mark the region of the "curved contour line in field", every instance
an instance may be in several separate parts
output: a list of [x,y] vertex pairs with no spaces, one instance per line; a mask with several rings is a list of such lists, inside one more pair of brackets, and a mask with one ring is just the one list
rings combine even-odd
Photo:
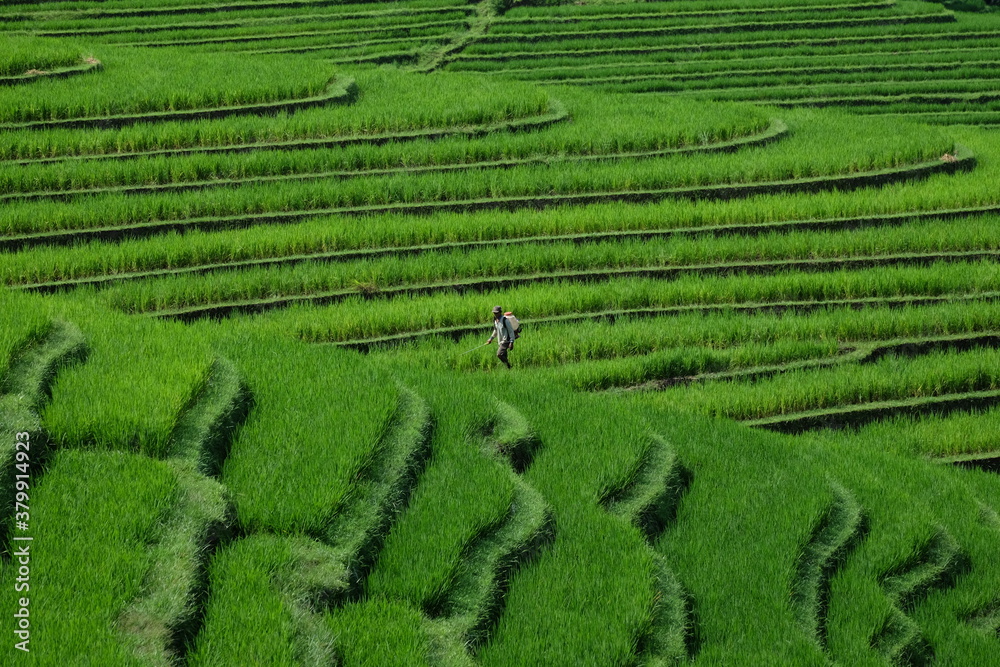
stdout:
[[764,146],[788,135],[788,128],[782,121],[774,119],[767,129],[760,133],[712,144],[702,144],[650,151],[637,151],[603,154],[541,154],[522,158],[381,168],[365,170],[339,170],[335,171],[256,175],[243,178],[227,178],[190,181],[176,181],[151,185],[117,185],[67,190],[0,193],[0,200],[67,199],[78,196],[108,194],[139,194],[161,192],[198,190],[215,187],[230,187],[248,184],[380,176],[390,176],[400,174],[449,173],[482,169],[503,169],[530,165],[609,161],[625,159],[647,159],[677,155],[736,151],[743,148]]
[[817,192],[832,189],[847,190],[927,178],[936,173],[950,173],[975,168],[976,156],[964,146],[956,146],[953,161],[933,160],[904,166],[857,173],[753,183],[731,183],[702,186],[648,190],[604,191],[572,194],[512,196],[498,198],[387,204],[197,218],[182,220],[157,220],[144,223],[0,236],[0,249],[14,249],[33,245],[77,242],[81,239],[148,235],[173,230],[246,226],[267,221],[274,223],[299,221],[307,218],[328,215],[359,215],[396,212],[417,214],[444,211],[507,210],[531,207],[542,209],[546,207],[620,201],[639,203],[647,203],[673,198],[697,200],[743,198],[756,195],[804,192]]
[[605,510],[620,517],[640,530],[643,534],[653,555],[657,596],[652,605],[652,621],[648,632],[639,639],[636,650],[644,667],[660,667],[693,658],[698,649],[698,634],[692,611],[692,602],[690,594],[670,568],[665,558],[653,550],[652,546],[674,520],[679,509],[679,503],[691,484],[692,474],[678,459],[669,445],[661,436],[650,436],[650,445],[639,459],[635,467],[620,486],[607,488],[601,492],[598,501]]
[[955,578],[969,568],[968,559],[952,536],[943,528],[939,528],[926,544],[920,546],[918,552],[907,562],[880,577],[882,587],[895,607],[870,640],[871,647],[894,664],[910,664],[927,662],[933,659],[933,649],[924,638],[920,628],[905,612],[920,603],[927,594],[933,590],[953,587]]
[[168,665],[184,658],[187,648],[199,631],[203,618],[208,586],[208,563],[218,547],[231,539],[235,513],[226,488],[214,478],[219,474],[230,445],[252,405],[252,399],[235,366],[226,359],[217,358],[202,388],[179,419],[172,436],[168,461],[178,478],[180,494],[158,542],[150,546],[152,561],[142,594],[122,610],[116,625],[136,657],[147,665]]
[[895,266],[923,266],[928,264],[1000,259],[1000,252],[970,251],[966,252],[893,255],[881,257],[849,257],[825,260],[785,260],[746,263],[614,268],[577,272],[555,272],[485,278],[477,277],[438,283],[393,285],[384,287],[365,286],[312,293],[292,294],[236,301],[210,302],[192,306],[134,311],[145,315],[179,319],[187,321],[205,317],[224,317],[239,313],[261,312],[300,303],[324,305],[359,295],[370,300],[403,296],[419,296],[451,291],[467,292],[498,289],[545,282],[592,282],[597,280],[630,277],[656,277],[670,280],[688,274],[708,276],[715,275],[742,274],[764,275],[780,273],[789,269],[822,273],[852,269]]
[[468,542],[452,574],[451,585],[427,605],[428,614],[442,637],[450,637],[453,644],[464,645],[471,655],[487,641],[505,606],[505,594],[510,577],[555,538],[555,519],[552,511],[542,495],[521,476],[529,466],[535,451],[541,444],[527,420],[512,406],[498,401],[495,414],[472,439],[481,438],[480,445],[485,455],[508,469],[514,488],[512,506],[498,524],[484,527],[482,531]]
[[513,132],[540,129],[569,119],[569,112],[560,101],[550,98],[548,110],[544,113],[517,119],[477,125],[461,125],[446,127],[394,132],[348,135],[337,137],[300,139],[278,142],[260,142],[254,143],[127,152],[78,154],[53,157],[5,160],[0,163],[20,165],[45,164],[67,161],[98,160],[126,160],[144,157],[159,157],[217,153],[238,153],[262,150],[303,150],[338,147],[360,144],[382,145],[387,143],[460,136],[475,138],[496,132]]
[[628,390],[659,390],[678,385],[730,380],[756,380],[795,370],[825,368],[845,364],[861,364],[872,363],[883,357],[891,354],[911,357],[939,350],[965,350],[975,347],[1000,348],[1000,331],[971,331],[963,333],[935,336],[853,341],[845,345],[833,356],[742,368],[684,376],[662,377],[624,388]]
[[27,84],[38,80],[59,79],[97,71],[103,69],[103,63],[90,57],[83,64],[63,67],[46,71],[42,70],[35,70],[21,75],[0,77],[0,86]]
[[213,118],[220,118],[237,115],[278,113],[284,111],[291,111],[332,104],[350,103],[357,96],[357,86],[353,78],[337,76],[331,80],[323,94],[313,97],[255,104],[224,107],[213,107],[180,111],[166,111],[98,117],[64,119],[0,124],[0,130],[26,130],[56,128],[91,127],[118,127],[139,123],[151,123],[168,121]]
[[866,532],[867,520],[863,509],[851,493],[837,483],[832,483],[833,501],[822,513],[812,531],[809,540],[802,546],[796,566],[796,572],[792,584],[791,599],[797,622],[803,631],[825,648],[827,631],[826,622],[831,580]]
[[[49,391],[60,369],[68,364],[85,360],[88,350],[85,336],[76,325],[68,322],[54,322],[45,337],[24,349],[11,364],[0,386],[0,434],[4,439],[0,447],[0,515],[13,518],[17,458],[16,433],[28,433],[28,438],[17,442],[27,442],[30,464],[36,471],[33,479],[40,477],[48,452],[47,436],[38,414],[49,398]],[[8,520],[0,523],[0,540],[5,542],[12,525]]]

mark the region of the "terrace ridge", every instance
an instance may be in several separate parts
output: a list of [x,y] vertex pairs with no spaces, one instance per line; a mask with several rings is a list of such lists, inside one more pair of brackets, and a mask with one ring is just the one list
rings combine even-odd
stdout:
[[967,625],[988,635],[1000,636],[1000,600],[995,600],[971,614],[967,615],[964,621]]
[[902,225],[913,222],[959,219],[1000,212],[1000,205],[964,208],[915,211],[854,217],[805,219],[754,223],[726,223],[708,226],[654,228],[513,237],[372,248],[359,245],[338,250],[310,252],[264,258],[201,263],[164,269],[81,275],[60,280],[35,282],[7,282],[10,288],[47,292],[89,284],[98,285],[116,282],[194,273],[210,273],[215,271],[295,264],[308,261],[341,261],[388,256],[406,257],[431,252],[571,242],[582,244],[624,239],[649,240],[674,236],[691,236],[712,235],[722,237],[730,235],[753,236],[777,231],[861,229],[881,225]]
[[[730,58],[702,58],[676,61],[672,63],[648,62],[632,60],[613,61],[600,63],[544,65],[536,67],[519,67],[482,70],[461,70],[459,71],[484,72],[492,74],[524,74],[561,70],[577,72],[582,71],[608,69],[631,69],[635,68],[662,69],[665,64],[683,65],[687,67],[693,65],[704,66],[723,65],[732,66],[735,62]],[[818,61],[832,61],[839,59],[883,58],[891,52],[881,51],[863,51],[865,52],[843,53],[794,54],[761,56],[754,60],[779,61],[807,62]],[[911,60],[914,56],[940,56],[946,54],[972,53],[974,54],[995,55],[995,48],[984,46],[968,46],[962,47],[916,49],[905,52]],[[795,70],[809,70],[809,65],[793,68],[774,69],[774,71]],[[715,70],[707,69],[703,72],[694,72],[690,74],[707,74],[712,71],[724,73],[731,70],[719,69]],[[745,72],[770,71],[750,68]],[[993,62],[990,60],[974,62],[979,64]],[[962,62],[957,60],[941,62]]]
[[413,71],[425,73],[436,70],[452,59],[470,44],[476,41],[481,41],[487,33],[490,26],[498,17],[498,0],[482,0],[474,5],[476,11],[469,18],[466,31],[455,36],[444,44],[421,55],[413,66]]
[[115,625],[124,643],[141,664],[153,666],[174,664],[186,655],[187,649],[202,626],[208,594],[208,564],[217,548],[230,540],[234,513],[227,491],[221,483],[198,472],[189,460],[176,459],[169,461],[178,481],[179,496],[163,527],[159,541],[149,545],[151,560],[142,593],[128,604],[115,621]]
[[[564,323],[590,320],[614,322],[618,318],[655,317],[696,313],[707,313],[724,311],[741,312],[782,312],[786,311],[803,312],[837,306],[860,308],[883,305],[893,307],[931,304],[957,301],[1000,300],[1000,291],[987,292],[955,293],[939,295],[916,295],[843,299],[711,304],[657,307],[597,311],[586,313],[571,313],[521,320],[523,324]],[[304,340],[367,352],[384,345],[396,345],[417,340],[429,336],[449,336],[455,340],[483,329],[483,324],[466,324],[366,338],[334,341],[300,331],[299,334]]]
[[943,528],[938,528],[928,541],[919,547],[910,559],[882,575],[879,579],[883,589],[896,608],[871,638],[871,646],[893,663],[913,663],[933,659],[933,649],[923,636],[919,626],[905,613],[915,607],[931,590],[951,588],[955,585],[955,579],[970,568],[968,556],[964,554],[955,539]]
[[252,405],[252,398],[236,367],[225,358],[216,358],[202,386],[182,413],[172,434],[168,460],[179,481],[179,497],[157,543],[151,545],[153,564],[149,569],[143,592],[122,611],[117,621],[123,640],[142,663],[150,665],[167,665],[183,659],[202,625],[208,596],[208,565],[219,546],[232,540],[235,511],[227,490],[217,479],[230,446]]
[[82,64],[56,68],[46,71],[38,71],[35,73],[26,73],[21,75],[0,77],[0,86],[27,84],[38,80],[59,79],[97,71],[103,69],[103,64],[99,61],[91,59],[91,61]]
[[180,111],[166,111],[98,117],[62,119],[0,124],[0,130],[28,130],[54,128],[97,127],[119,127],[138,123],[213,118],[222,118],[228,116],[250,114],[275,114],[331,104],[350,103],[357,96],[357,85],[352,77],[337,76],[332,79],[323,94],[317,96],[272,102],[242,105],[213,107]]
[[859,426],[894,415],[945,414],[955,411],[981,410],[1000,403],[1000,390],[981,390],[922,397],[882,401],[843,406],[837,408],[807,411],[757,419],[741,420],[744,425],[785,433],[794,434],[821,428],[841,428]]
[[786,30],[860,26],[955,22],[954,13],[945,11],[937,14],[920,14],[864,18],[808,19],[770,22],[743,22],[650,28],[623,28],[617,29],[555,32],[545,33],[506,33],[488,34],[481,38],[478,43],[500,43],[509,41],[534,42],[575,38],[610,37],[627,37],[649,35],[682,35],[703,33],[710,34],[721,34],[729,32],[760,32],[775,29]]
[[817,13],[850,10],[881,9],[897,6],[896,0],[870,0],[860,2],[823,5],[804,5],[743,7],[722,9],[608,14],[586,14],[562,16],[537,16],[512,17],[504,15],[498,24],[505,25],[524,23],[571,23],[600,20],[622,20],[662,18],[705,17],[748,14],[753,15],[779,14],[808,11]]
[[803,544],[797,560],[795,577],[792,584],[792,604],[798,624],[801,630],[825,648],[827,633],[826,619],[828,610],[831,581],[867,531],[867,519],[864,510],[852,494],[838,483],[832,482],[833,500],[823,511],[814,526],[807,542]]
[[605,510],[622,517],[641,531],[651,544],[675,520],[681,498],[686,492],[692,481],[692,473],[683,466],[665,440],[660,436],[652,435],[648,445],[636,464],[619,486],[606,488],[600,493],[599,502]]
[[[25,474],[22,467],[26,465],[36,481],[42,475],[50,453],[47,433],[41,421],[40,412],[50,398],[51,387],[61,369],[70,364],[85,361],[88,351],[86,339],[78,327],[70,322],[58,321],[52,323],[45,336],[24,346],[12,361],[0,383],[0,435],[3,439],[0,449],[0,515],[11,520],[14,516],[17,474]],[[0,525],[0,541],[8,544],[14,521],[5,520]],[[10,558],[10,551],[4,550],[3,559]]]
[[68,199],[79,196],[109,194],[138,194],[177,191],[186,191],[217,187],[227,187],[248,184],[304,181],[308,180],[337,179],[405,174],[437,173],[481,169],[503,169],[529,165],[631,159],[644,159],[686,154],[730,152],[749,147],[763,146],[787,136],[788,128],[781,120],[775,120],[762,132],[711,144],[697,144],[650,151],[624,151],[620,153],[578,154],[559,155],[543,154],[520,158],[399,167],[389,167],[360,170],[335,170],[331,171],[256,175],[243,178],[224,178],[137,185],[115,185],[90,188],[0,193],[0,200]]
[[239,153],[263,150],[301,150],[347,146],[359,144],[383,145],[388,143],[424,139],[436,139],[453,136],[479,137],[496,132],[512,132],[539,129],[569,119],[569,113],[559,100],[550,99],[549,110],[543,113],[516,119],[478,125],[474,124],[416,130],[367,134],[360,134],[300,139],[277,142],[261,142],[213,146],[161,149],[144,151],[78,154],[53,157],[4,160],[0,162],[19,165],[45,164],[67,161],[94,160],[124,160],[147,157],[173,156],[215,153]]
[[844,190],[921,179],[937,173],[951,173],[974,168],[976,156],[963,146],[955,146],[955,161],[932,160],[909,165],[857,173],[751,183],[732,183],[650,190],[601,191],[571,194],[512,196],[491,198],[340,207],[240,215],[153,221],[142,223],[0,236],[0,249],[15,249],[38,244],[76,242],[84,238],[117,238],[175,230],[248,225],[255,221],[290,222],[323,215],[359,215],[379,213],[404,212],[417,214],[444,211],[509,210],[529,207],[541,209],[553,206],[613,202],[649,203],[673,198],[694,200],[743,198],[756,195],[822,191],[834,188]]
[[851,363],[858,364],[872,363],[887,355],[915,356],[942,349],[963,350],[979,347],[1000,348],[1000,331],[975,331],[966,333],[931,336],[907,337],[876,341],[859,341],[849,344],[834,356],[817,359],[812,359],[699,374],[655,379],[625,389],[630,390],[660,390],[677,385],[730,380],[755,380],[789,371],[822,368]]
[[453,642],[464,646],[473,655],[487,642],[504,609],[506,592],[511,576],[533,558],[555,538],[555,518],[552,510],[540,492],[524,479],[523,474],[530,465],[534,452],[542,444],[526,419],[511,405],[498,401],[491,416],[472,430],[469,437],[472,444],[478,444],[484,455],[506,468],[513,486],[513,499],[507,512],[496,524],[484,526],[466,545],[451,574],[450,585],[425,604],[425,610],[442,635],[453,638]]
[[605,268],[582,271],[542,272],[490,277],[475,276],[432,283],[377,286],[364,284],[349,288],[239,300],[206,302],[198,305],[135,310],[145,315],[179,319],[187,321],[205,317],[218,318],[240,313],[254,313],[301,303],[324,305],[359,296],[369,300],[402,296],[419,296],[451,291],[480,291],[549,282],[588,282],[628,277],[657,277],[674,280],[685,275],[775,274],[790,270],[819,272],[897,266],[922,266],[942,262],[967,262],[973,260],[1000,260],[1000,250],[994,251],[968,251],[896,254],[881,256],[842,257],[831,259],[804,259],[643,267]]
[[463,53],[456,59],[465,60],[490,60],[503,61],[524,58],[536,59],[543,57],[574,57],[613,54],[630,55],[643,55],[651,53],[743,49],[760,49],[776,47],[814,46],[839,46],[845,44],[881,43],[889,39],[901,42],[916,41],[925,41],[933,39],[956,41],[995,38],[995,32],[976,32],[970,31],[952,33],[884,35],[868,35],[822,38],[759,40],[736,42],[709,42],[694,44],[671,44],[667,45],[611,47],[574,50],[526,51],[499,53]]
[[[74,18],[105,18],[137,16],[151,16],[160,14],[213,13],[226,11],[251,10],[266,8],[289,8],[319,6],[341,6],[345,4],[362,4],[367,0],[297,0],[260,0],[262,1],[233,2],[222,4],[214,4],[210,3],[141,8],[111,9],[102,8],[98,9],[76,10],[63,11],[57,13],[75,15]],[[34,0],[34,4],[44,4],[44,0]],[[49,11],[41,10],[37,14],[47,14]],[[24,4],[30,4],[33,0],[29,0]]]
[[[807,66],[761,69],[711,70],[700,72],[693,72],[645,74],[625,74],[603,77],[558,78],[546,79],[531,79],[532,83],[547,84],[600,85],[606,83],[626,83],[646,81],[699,81],[739,75],[754,76],[781,74],[836,74],[908,71],[947,71],[972,66],[1000,67],[1000,61],[994,60],[985,61],[954,61],[902,63],[873,63],[857,65],[841,65],[833,64],[818,66]],[[706,91],[706,89],[696,89],[677,91],[695,94]],[[707,92],[732,90],[728,87],[720,89],[712,89]],[[772,86],[779,89],[788,86],[784,83]],[[827,82],[821,80],[816,80],[816,84]],[[830,82],[840,85],[846,85],[841,82]]]
[[357,474],[348,505],[336,509],[326,524],[319,539],[344,556],[347,569],[346,587],[341,596],[331,602],[337,604],[361,597],[365,580],[376,561],[384,541],[398,515],[406,508],[410,495],[429,456],[433,424],[431,413],[424,399],[406,387],[400,387],[400,398],[394,414],[372,456]]
[[[125,25],[88,28],[48,29],[43,28],[31,31],[33,35],[54,37],[93,36],[127,33],[169,32],[175,30],[206,28],[236,28],[257,25],[285,25],[275,21],[275,17],[247,17],[224,20],[204,21],[191,21],[176,23],[137,25]],[[454,7],[437,7],[367,11],[353,13],[294,15],[294,23],[351,19],[430,15],[444,13],[467,13],[469,9],[462,6]]]
[[[201,45],[263,42],[275,40],[341,35],[351,35],[361,33],[378,33],[404,31],[413,28],[443,27],[465,23],[469,19],[451,19],[439,21],[429,21],[418,24],[407,24],[320,30],[314,30],[286,33],[271,33],[259,35],[238,35],[157,41],[145,42],[122,42],[119,46],[130,47],[152,48]],[[360,43],[350,42],[345,44],[338,44],[337,47],[356,46]],[[372,40],[364,43],[376,43],[384,40]],[[323,48],[331,48],[330,44]]]
[[639,639],[637,653],[649,664],[671,663],[692,658],[698,650],[697,630],[692,611],[693,602],[690,594],[670,568],[665,557],[653,550],[653,546],[666,529],[675,522],[680,503],[690,486],[693,478],[693,473],[681,463],[665,439],[658,435],[650,435],[649,444],[625,478],[616,485],[606,487],[599,492],[598,502],[606,511],[618,516],[641,531],[653,558],[653,574],[657,596],[654,602],[650,627]]

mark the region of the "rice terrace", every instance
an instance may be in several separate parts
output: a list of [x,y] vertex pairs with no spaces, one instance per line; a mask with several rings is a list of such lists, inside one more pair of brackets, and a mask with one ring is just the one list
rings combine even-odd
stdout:
[[392,0],[8,0],[0,6],[0,630],[0,664],[66,667],[421,666],[1000,666],[1000,7],[992,0]]

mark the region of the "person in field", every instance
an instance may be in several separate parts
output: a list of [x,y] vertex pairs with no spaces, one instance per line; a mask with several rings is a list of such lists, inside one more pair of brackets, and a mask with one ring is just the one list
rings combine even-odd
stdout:
[[492,311],[494,320],[494,332],[487,341],[487,344],[492,342],[497,337],[499,346],[497,356],[509,369],[511,366],[508,360],[508,351],[512,349],[515,337],[513,326],[503,314],[501,306],[495,306]]

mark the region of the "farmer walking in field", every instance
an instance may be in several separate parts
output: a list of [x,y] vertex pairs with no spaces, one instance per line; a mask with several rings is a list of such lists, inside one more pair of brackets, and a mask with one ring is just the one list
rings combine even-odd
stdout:
[[487,341],[487,344],[491,343],[495,337],[498,339],[499,346],[497,356],[509,369],[511,366],[507,358],[508,351],[512,349],[515,338],[515,330],[508,318],[504,316],[501,306],[495,306],[492,311],[494,320],[494,332]]

